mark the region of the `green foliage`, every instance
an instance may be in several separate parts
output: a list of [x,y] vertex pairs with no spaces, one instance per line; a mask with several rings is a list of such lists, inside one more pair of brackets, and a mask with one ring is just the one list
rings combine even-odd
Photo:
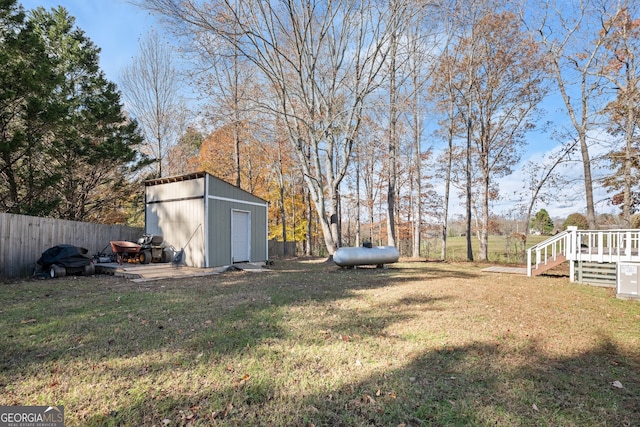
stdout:
[[553,232],[554,226],[553,221],[548,213],[545,209],[539,210],[531,220],[531,229],[539,232],[544,235],[549,235]]
[[580,229],[588,229],[588,224],[587,220],[585,216],[579,213],[574,213],[569,215],[563,224],[563,229],[567,229],[570,226],[576,226]]
[[185,150],[195,156],[198,152],[204,140],[204,137],[202,133],[196,129],[192,127],[188,127],[186,131],[178,140],[177,145],[184,147]]
[[198,157],[200,149],[205,138],[201,132],[192,127],[188,127],[185,133],[180,136],[176,144],[170,147],[167,151],[166,160],[167,166],[166,171],[168,175],[179,175],[191,172],[200,169],[194,160]]
[[7,185],[0,186],[0,209],[9,212],[78,220],[101,221],[106,217],[111,218],[106,222],[123,222],[127,220],[112,213],[125,210],[116,202],[132,192],[130,176],[144,160],[135,150],[142,140],[135,123],[125,117],[116,85],[107,80],[99,67],[99,49],[75,25],[75,19],[62,7],[48,11],[41,7],[31,11],[26,21],[24,12],[15,6],[15,2],[6,0],[0,4],[0,42],[1,62],[8,64],[0,73],[0,111],[1,121],[0,175]]
[[55,87],[60,81],[60,77],[55,72],[55,64],[52,57],[47,55],[43,41],[35,32],[32,23],[26,21],[25,14],[21,6],[17,6],[15,0],[1,0],[0,5],[0,76],[0,178],[3,182],[0,186],[0,211],[36,215],[45,215],[57,205],[56,199],[47,197],[49,190],[57,185],[60,175],[54,171],[47,168],[49,162],[44,152],[46,145],[44,138],[50,131],[52,125],[55,121],[58,110],[52,96]]

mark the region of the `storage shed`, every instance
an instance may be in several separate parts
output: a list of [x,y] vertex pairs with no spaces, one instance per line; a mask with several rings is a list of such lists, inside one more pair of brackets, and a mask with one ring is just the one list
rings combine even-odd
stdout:
[[184,261],[188,266],[201,267],[216,267],[242,262],[259,262],[268,260],[268,203],[264,200],[205,172],[198,172],[185,175],[149,180],[145,182],[145,232],[154,235],[162,235],[166,243],[175,247],[177,251],[184,249]]

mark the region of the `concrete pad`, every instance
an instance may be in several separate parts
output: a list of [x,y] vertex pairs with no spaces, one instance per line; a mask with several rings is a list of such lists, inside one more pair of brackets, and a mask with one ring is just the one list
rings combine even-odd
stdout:
[[489,267],[482,270],[484,272],[492,272],[501,273],[516,274],[527,275],[527,269],[524,267],[512,267],[496,266],[492,266],[494,267]]
[[197,277],[213,275],[232,270],[237,270],[255,272],[264,272],[271,270],[264,268],[264,263],[240,263],[227,266],[212,268],[202,268],[192,267],[170,263],[152,263],[148,264],[128,263],[121,264],[115,263],[96,263],[96,274],[107,274],[130,279],[136,282],[140,282],[172,278],[189,277]]
[[232,265],[234,266],[230,266],[230,269],[236,269],[244,271],[259,272],[263,272],[270,271],[270,270],[264,267],[264,263],[238,263]]

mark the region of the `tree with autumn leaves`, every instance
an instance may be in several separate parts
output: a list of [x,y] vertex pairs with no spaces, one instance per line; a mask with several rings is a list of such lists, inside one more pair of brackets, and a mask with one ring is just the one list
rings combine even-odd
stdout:
[[640,18],[632,15],[639,13],[636,5],[635,10],[628,7],[622,8],[605,23],[605,32],[604,45],[606,55],[599,72],[612,85],[616,92],[615,98],[605,106],[605,113],[609,119],[609,133],[619,141],[618,148],[609,153],[610,165],[613,173],[606,178],[605,184],[616,192],[612,199],[613,205],[621,205],[623,221],[630,227],[632,214],[638,209],[640,202],[638,183],[640,172],[639,154],[640,150],[639,132],[640,126]]
[[[499,12],[488,10],[471,15],[468,22],[461,25],[462,31],[455,44],[442,54],[439,72],[434,79],[434,90],[446,92],[442,108],[454,108],[449,114],[458,119],[448,123],[456,129],[447,133],[467,132],[466,146],[458,151],[471,160],[475,175],[475,183],[467,182],[466,189],[467,195],[472,194],[472,186],[478,189],[480,209],[476,217],[481,219],[478,234],[480,245],[480,259],[488,261],[488,241],[490,213],[490,201],[498,197],[498,190],[495,186],[495,180],[512,172],[512,168],[519,160],[526,139],[526,132],[535,126],[535,113],[546,92],[546,58],[531,36],[524,31],[516,14],[510,11]],[[468,205],[468,219],[471,210]]]
[[[307,234],[308,218],[301,172],[288,145],[282,138],[273,138],[266,136],[260,139],[252,137],[251,123],[243,122],[238,125],[229,124],[213,131],[203,139],[196,154],[188,160],[188,171],[206,171],[219,178],[233,184],[237,181],[239,173],[242,188],[270,202],[269,207],[269,238],[284,241],[304,241],[310,238]],[[237,128],[245,130],[241,133],[242,144],[237,145],[240,155],[236,157]]]

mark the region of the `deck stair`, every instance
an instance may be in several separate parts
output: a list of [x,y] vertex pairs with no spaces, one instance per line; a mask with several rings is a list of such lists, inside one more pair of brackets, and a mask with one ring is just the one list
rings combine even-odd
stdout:
[[553,257],[546,258],[544,263],[533,269],[532,267],[530,276],[536,276],[542,274],[547,271],[560,265],[567,261],[566,255],[562,254],[557,254]]
[[615,284],[615,270],[618,262],[640,262],[640,230],[636,229],[601,230],[579,230],[575,227],[569,227],[568,229],[528,249],[527,254],[527,276],[538,275],[566,261],[570,262],[570,280],[588,283],[608,285]]
[[528,249],[527,254],[527,275],[532,276],[539,275],[550,269],[555,267],[561,264],[567,260],[566,255],[569,251],[567,247],[571,244],[571,230],[567,230],[553,236],[546,240]]

